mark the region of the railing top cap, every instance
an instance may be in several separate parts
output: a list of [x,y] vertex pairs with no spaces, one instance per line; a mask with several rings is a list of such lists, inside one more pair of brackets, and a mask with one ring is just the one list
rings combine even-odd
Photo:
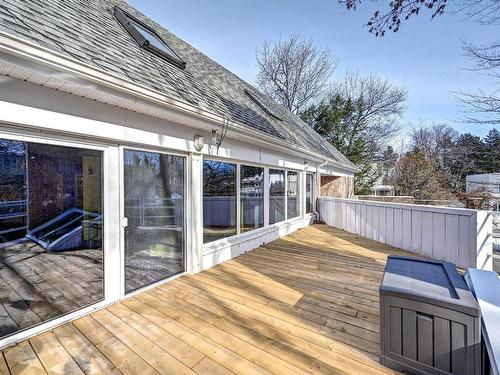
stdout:
[[362,205],[379,206],[386,207],[395,207],[403,209],[413,210],[428,211],[442,213],[450,213],[466,215],[470,216],[476,214],[479,212],[489,212],[487,211],[477,210],[464,208],[460,208],[440,206],[424,205],[401,203],[385,202],[364,200],[343,198],[327,197],[319,197],[318,200],[334,201],[357,204]]

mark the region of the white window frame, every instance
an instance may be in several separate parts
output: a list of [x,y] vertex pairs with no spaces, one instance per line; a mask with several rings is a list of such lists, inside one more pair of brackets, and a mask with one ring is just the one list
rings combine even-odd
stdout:
[[[218,239],[217,240],[205,243],[203,241],[203,233],[201,241],[203,246],[205,246],[219,243],[237,238],[241,236],[239,224],[240,220],[239,216],[240,212],[240,203],[239,199],[240,195],[239,186],[240,166],[240,162],[230,159],[226,159],[218,157],[208,156],[210,157],[204,157],[202,161],[201,180],[202,189],[201,194],[202,206],[203,208],[203,198],[204,200],[203,191],[203,163],[206,161],[213,161],[230,164],[234,164],[236,167],[235,173],[236,177],[236,221],[237,231],[234,235]],[[204,228],[203,215],[203,210],[202,213],[202,217],[201,221],[202,233]]]
[[306,215],[310,215],[314,213],[315,209],[315,200],[316,180],[316,174],[312,172],[309,172],[305,171],[305,180],[304,189],[305,187],[304,195],[304,199],[305,203],[307,202],[307,196],[306,198],[307,190],[307,176],[310,175],[312,176],[311,187],[311,202],[312,208],[311,212],[307,212],[307,205],[305,204],[304,213]]
[[[120,260],[120,298],[129,297],[162,284],[193,271],[193,250],[191,247],[191,240],[188,234],[192,233],[191,228],[191,223],[188,219],[188,208],[191,204],[189,191],[190,181],[189,182],[190,169],[188,165],[190,159],[187,154],[174,150],[156,147],[141,147],[134,145],[129,145],[123,144],[119,146],[120,194],[120,251],[121,255]],[[125,226],[124,225],[126,221],[125,216],[124,177],[124,154],[125,150],[141,151],[171,155],[184,157],[184,216],[183,220],[184,230],[184,271],[157,281],[148,285],[127,293],[125,289]]]
[[[302,193],[303,170],[283,167],[274,165],[256,163],[245,161],[214,156],[204,156],[202,162],[206,160],[210,160],[232,164],[236,164],[237,192],[236,196],[237,234],[205,243],[201,240],[202,244],[202,248],[216,248],[221,245],[256,235],[273,227],[280,226],[294,221],[303,219],[305,214],[305,210],[303,203],[305,199]],[[242,165],[264,168],[264,226],[252,230],[247,232],[241,232],[241,183],[240,178]],[[271,224],[269,219],[270,201],[270,192],[269,169],[279,170],[284,172],[285,193],[284,196],[284,220]],[[298,191],[299,209],[298,215],[292,218],[287,218],[287,187],[287,171],[296,172],[298,183],[297,187]],[[201,226],[203,231],[203,213],[201,213]],[[200,176],[201,180],[203,180],[203,175]],[[203,193],[201,198],[203,201]]]
[[98,143],[66,136],[56,135],[49,132],[44,133],[27,130],[15,130],[5,127],[0,122],[0,138],[4,139],[75,148],[102,151],[102,193],[104,221],[103,226],[103,240],[104,296],[103,300],[77,310],[46,321],[0,339],[0,348],[21,341],[46,330],[90,313],[107,305],[117,300],[119,296],[116,280],[120,277],[119,263],[115,259],[120,257],[120,246],[112,245],[120,242],[118,223],[118,198],[118,194],[112,194],[111,190],[112,186],[119,186],[119,175],[115,173],[118,150],[117,146]]
[[[302,200],[302,193],[301,195],[302,187],[301,189],[302,181],[302,174],[300,170],[287,169],[285,175],[285,213],[286,213],[285,217],[285,221],[293,220],[299,218],[303,217]],[[291,172],[296,173],[297,179],[297,215],[292,218],[288,218],[288,173]]]
[[[237,195],[238,193],[238,216],[240,221],[239,224],[238,235],[242,234],[246,235],[262,229],[266,227],[266,220],[265,215],[266,207],[265,188],[266,168],[264,165],[260,165],[255,163],[240,162],[238,165],[238,182],[237,186],[238,190]],[[241,231],[241,166],[245,166],[252,167],[262,168],[264,173],[263,174],[264,181],[263,182],[263,186],[264,192],[263,190],[264,208],[263,206],[264,212],[264,218],[263,227],[255,228],[243,233]]]
[[[287,169],[278,167],[271,166],[267,169],[270,170],[270,169],[282,171],[284,172],[284,218],[283,220],[278,222],[272,223],[269,222],[269,226],[273,226],[280,225],[285,222],[287,221]],[[270,192],[268,191],[268,210],[270,210]],[[270,181],[268,181],[268,190],[270,189]],[[268,180],[269,178],[269,173],[268,175]],[[269,211],[268,214],[269,216]]]

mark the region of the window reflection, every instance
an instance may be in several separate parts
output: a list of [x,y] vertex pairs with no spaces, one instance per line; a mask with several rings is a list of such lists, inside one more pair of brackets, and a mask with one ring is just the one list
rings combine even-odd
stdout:
[[300,211],[298,192],[298,172],[288,171],[287,174],[287,219],[293,218],[298,216]]
[[285,220],[285,171],[276,169],[269,169],[269,223],[272,224]]
[[236,221],[236,166],[235,164],[209,160],[204,160],[203,165],[203,241],[206,243],[237,234]]
[[129,292],[184,271],[184,168],[185,158],[181,156],[134,150],[124,150],[124,179],[125,215],[128,220],[128,225],[125,230],[125,290]]
[[241,231],[244,232],[264,226],[264,169],[260,167],[248,166],[242,165],[240,172],[240,186],[241,208]]
[[310,213],[313,212],[313,194],[314,182],[314,178],[313,174],[307,172],[306,177],[306,213]]
[[87,306],[103,299],[103,272],[102,156],[100,151],[0,139],[0,337],[5,336]]

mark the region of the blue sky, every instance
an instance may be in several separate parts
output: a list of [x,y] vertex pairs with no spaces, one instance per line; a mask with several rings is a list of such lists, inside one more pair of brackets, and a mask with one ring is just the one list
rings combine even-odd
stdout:
[[485,135],[491,126],[464,124],[459,122],[464,113],[451,93],[456,91],[493,90],[493,80],[476,72],[469,71],[470,61],[462,54],[461,39],[480,44],[490,41],[500,34],[500,26],[484,26],[465,20],[463,15],[450,14],[431,20],[427,12],[403,24],[402,28],[397,34],[389,33],[383,38],[376,38],[363,27],[375,9],[389,1],[375,2],[368,1],[355,12],[347,12],[334,0],[310,0],[306,2],[295,0],[203,0],[164,1],[152,0],[130,0],[133,5],[168,29],[247,81],[253,83],[256,75],[255,53],[258,46],[263,40],[277,40],[297,33],[307,39],[311,39],[319,46],[331,49],[339,64],[332,78],[339,79],[348,71],[364,74],[374,74],[387,79],[394,84],[407,88],[409,92],[408,108],[403,120],[406,127],[416,126],[421,122],[445,122],[462,132],[471,132],[478,135]]

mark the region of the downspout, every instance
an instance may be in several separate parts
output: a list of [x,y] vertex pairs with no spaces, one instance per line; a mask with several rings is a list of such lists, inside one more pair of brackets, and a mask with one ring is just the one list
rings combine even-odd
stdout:
[[[328,160],[325,160],[325,161],[316,167],[318,178],[321,178],[319,171],[320,168],[327,165],[328,164]],[[316,209],[316,204],[314,204],[313,213],[316,216],[316,220],[320,222],[321,220],[320,214]],[[318,198],[319,196],[319,191],[318,193]]]

